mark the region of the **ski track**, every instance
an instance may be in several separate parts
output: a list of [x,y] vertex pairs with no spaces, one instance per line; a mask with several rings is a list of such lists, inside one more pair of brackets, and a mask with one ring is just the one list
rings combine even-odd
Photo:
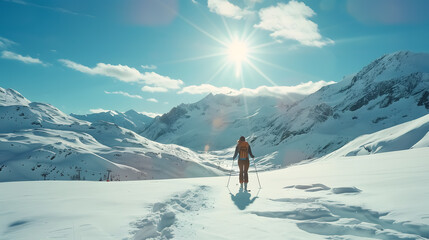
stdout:
[[[327,200],[320,197],[312,197],[308,198],[290,198],[268,199],[272,201],[296,205],[295,210],[289,211],[257,211],[249,212],[261,217],[276,218],[294,220],[298,228],[309,233],[332,237],[334,236],[339,237],[352,236],[359,237],[392,240],[425,239],[429,238],[429,225],[417,224],[413,224],[406,222],[398,222],[384,218],[390,213],[388,212],[379,212],[358,206],[348,206],[344,204]],[[324,191],[328,194],[344,194],[353,195],[358,194],[362,191],[355,187],[330,188],[322,184],[312,184],[310,185],[295,185],[283,187],[287,190],[296,189],[307,192]]]
[[165,239],[170,239],[174,238],[174,230],[186,224],[186,220],[182,218],[184,215],[188,215],[184,218],[189,218],[189,215],[199,215],[198,211],[201,209],[210,207],[208,201],[207,191],[209,191],[210,187],[202,185],[204,186],[199,186],[195,189],[187,191],[181,194],[175,195],[167,201],[163,202],[158,202],[152,205],[151,213],[146,217],[131,224],[137,230],[130,232],[133,236],[129,239],[139,240],[150,239],[158,240]]

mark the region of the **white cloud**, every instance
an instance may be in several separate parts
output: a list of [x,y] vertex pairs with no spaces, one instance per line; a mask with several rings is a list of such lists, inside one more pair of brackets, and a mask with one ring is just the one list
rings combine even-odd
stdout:
[[107,91],[103,91],[107,94],[116,94],[125,96],[131,98],[144,99],[139,95],[133,95],[126,92],[120,91],[115,91],[111,92]]
[[170,89],[179,89],[183,82],[182,80],[171,79],[170,77],[160,75],[154,72],[146,72],[141,74],[141,78],[146,84],[153,85],[156,87],[160,87]]
[[112,110],[107,110],[100,108],[96,109],[90,109],[89,111],[93,113],[100,113],[105,112],[109,112]]
[[208,0],[208,7],[210,11],[226,17],[237,19],[241,19],[247,15],[251,14],[251,12],[247,10],[241,8],[233,4],[227,0]]
[[315,82],[310,81],[308,82],[299,84],[295,86],[261,86],[255,89],[244,88],[240,89],[240,93],[247,95],[269,96],[280,97],[290,94],[295,94],[308,95],[317,91],[321,88],[328,85],[336,83],[334,81],[326,82],[322,80],[321,81]]
[[181,94],[185,93],[194,94],[205,94],[210,93],[217,94],[236,95],[240,94],[241,93],[237,90],[231,88],[225,87],[218,87],[208,84],[203,84],[201,85],[193,85],[185,87],[180,91],[177,93]]
[[328,38],[323,38],[319,32],[318,25],[307,18],[314,17],[315,12],[303,2],[298,2],[293,0],[286,4],[282,3],[278,3],[277,6],[273,6],[259,10],[259,15],[261,20],[259,24],[254,25],[254,27],[263,29],[273,32],[269,35],[276,39],[289,39],[298,41],[303,45],[321,47],[335,42]]
[[158,100],[154,98],[150,98],[146,100],[150,102],[158,103]]
[[191,3],[197,4],[199,3],[195,0],[190,0],[193,2]]
[[62,62],[65,66],[81,72],[86,73],[92,75],[100,75],[105,76],[112,77],[124,82],[134,82],[151,85],[155,87],[167,89],[179,89],[183,82],[182,80],[178,79],[172,79],[167,76],[163,76],[154,72],[148,72],[140,73],[137,69],[124,65],[115,65],[102,63],[98,63],[95,68],[91,68],[75,62],[65,59],[59,59],[58,61]]
[[192,94],[206,94],[210,93],[215,94],[221,94],[230,95],[234,96],[243,94],[247,96],[266,96],[281,97],[290,94],[296,94],[307,95],[315,92],[324,86],[336,83],[332,81],[328,82],[323,81],[315,82],[309,81],[311,82],[304,83],[294,86],[261,86],[255,89],[244,88],[237,90],[231,88],[225,87],[217,87],[209,84],[195,85],[185,87],[177,93],[181,94],[185,93]]
[[153,65],[142,65],[140,66],[144,69],[147,69],[152,70],[157,68],[157,66]]
[[16,43],[6,38],[0,37],[0,48],[6,48],[10,46],[11,45],[17,44]]
[[9,51],[3,51],[1,57],[5,59],[8,59],[20,61],[27,64],[40,64],[45,66],[47,65],[40,60],[41,59],[31,57],[29,56],[23,56],[19,54]]
[[90,68],[81,64],[65,59],[59,59],[65,66],[81,72],[93,75],[100,75],[112,77],[125,82],[138,82],[141,78],[141,73],[137,69],[129,67],[125,65],[114,65],[102,63],[98,63],[95,68]]
[[142,91],[147,92],[167,92],[168,90],[168,89],[161,87],[155,87],[145,86],[141,88]]
[[152,118],[154,118],[158,116],[159,116],[163,115],[159,113],[147,112],[138,112],[142,114],[143,114]]

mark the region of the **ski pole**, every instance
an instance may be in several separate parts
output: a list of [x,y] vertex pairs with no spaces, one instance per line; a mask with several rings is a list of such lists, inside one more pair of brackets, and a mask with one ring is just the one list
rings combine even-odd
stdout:
[[229,186],[229,184],[232,172],[233,169],[234,159],[233,160],[232,165],[229,177],[227,185],[228,188]]
[[257,177],[259,185],[260,190],[261,188],[261,186],[258,174],[256,166],[256,162],[255,162],[254,158],[252,158],[254,163],[255,170]]

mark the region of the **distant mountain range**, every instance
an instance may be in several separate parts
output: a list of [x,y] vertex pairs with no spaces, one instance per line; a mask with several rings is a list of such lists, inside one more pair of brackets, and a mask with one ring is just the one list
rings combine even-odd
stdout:
[[243,135],[249,139],[255,154],[262,157],[257,160],[262,164],[271,164],[276,167],[286,166],[303,160],[322,156],[338,149],[360,135],[371,133],[415,119],[429,113],[429,54],[402,51],[385,55],[369,64],[356,74],[346,77],[338,83],[326,86],[311,95],[296,99],[256,98],[242,96],[210,95],[195,104],[179,105],[163,116],[155,118],[152,124],[143,131],[141,135],[153,140],[165,143],[172,143],[188,147],[198,152],[205,149],[218,150],[234,146],[236,139]]
[[132,110],[122,113],[115,111],[84,115],[66,115],[52,105],[41,103],[31,102],[14,90],[0,88],[0,181],[51,179],[73,179],[104,180],[108,178],[120,180],[210,176],[225,174],[230,169],[231,159],[237,139],[243,135],[250,142],[259,170],[267,170],[286,166],[306,160],[331,154],[349,156],[429,146],[428,136],[429,92],[429,54],[403,51],[383,56],[366,66],[360,71],[334,84],[328,85],[309,95],[292,93],[279,96],[263,96],[210,94],[198,102],[191,104],[181,104],[162,116],[152,119]]
[[83,115],[71,114],[70,115],[75,118],[95,123],[95,122],[102,121],[110,122],[127,129],[131,130],[135,132],[140,132],[144,130],[148,126],[146,125],[153,121],[153,118],[143,114],[137,112],[133,110],[130,110],[124,113],[117,111],[113,111],[109,111],[103,112]]
[[98,121],[93,123],[77,119],[62,112],[50,104],[31,102],[14,90],[0,88],[0,181],[37,180],[43,179],[56,180],[84,179],[89,180],[127,180],[168,178],[214,176],[223,173],[203,162],[207,161],[189,149],[175,145],[167,145],[154,142],[142,137],[134,132],[107,121]]

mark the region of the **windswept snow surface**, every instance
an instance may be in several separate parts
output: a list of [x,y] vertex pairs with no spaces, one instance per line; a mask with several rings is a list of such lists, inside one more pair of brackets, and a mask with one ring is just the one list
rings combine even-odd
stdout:
[[0,207],[0,238],[6,240],[29,239],[236,239],[429,239],[429,190],[427,186],[429,182],[429,147],[361,156],[324,158],[307,164],[297,165],[288,168],[259,174],[263,189],[259,191],[255,173],[250,173],[249,192],[240,192],[236,183],[238,177],[233,174],[229,190],[225,186],[229,177],[222,177],[158,180],[117,182],[53,181],[15,182],[0,183]]

